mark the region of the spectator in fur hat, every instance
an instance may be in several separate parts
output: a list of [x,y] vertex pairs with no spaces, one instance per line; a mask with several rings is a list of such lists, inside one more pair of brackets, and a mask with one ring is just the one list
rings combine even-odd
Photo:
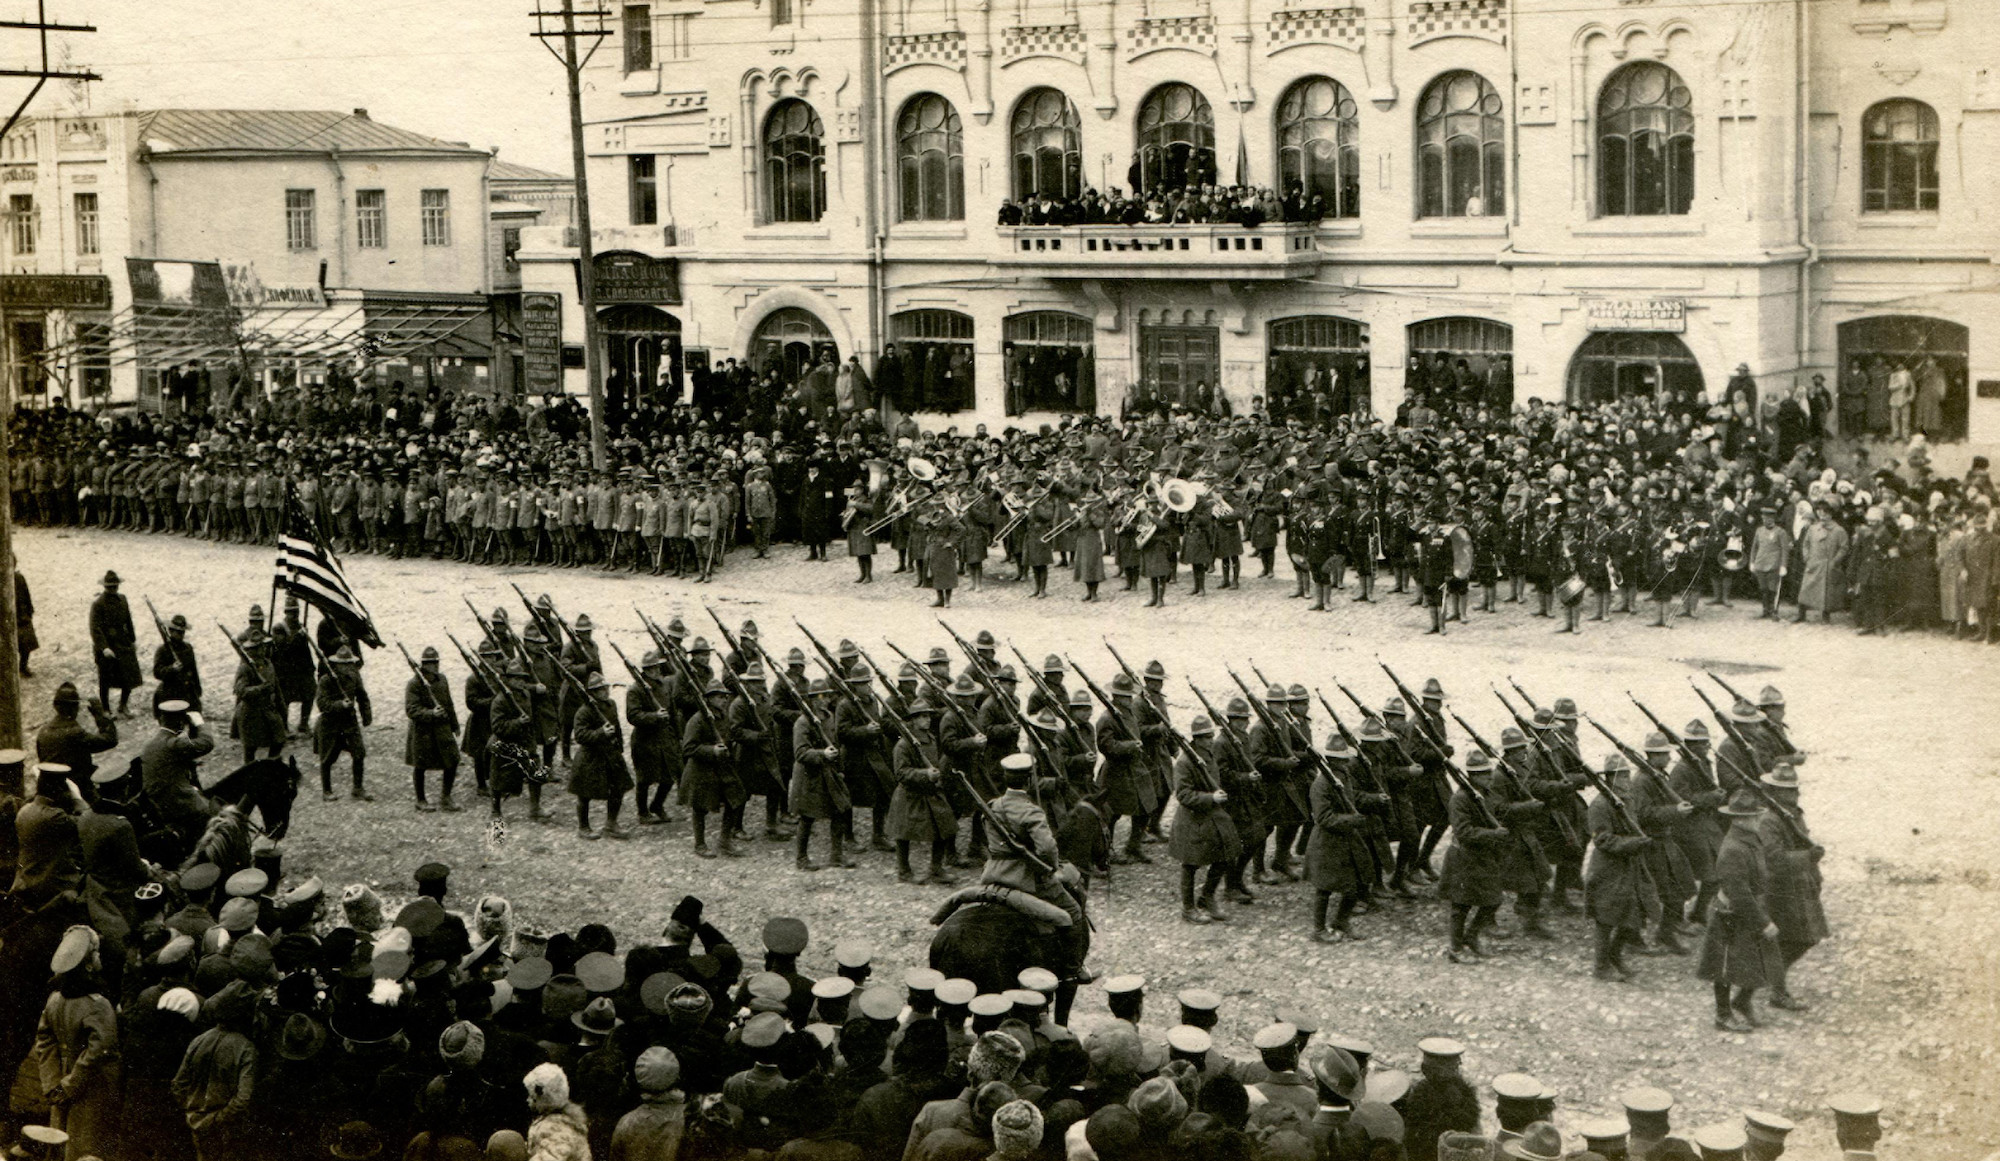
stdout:
[[529,1161],[591,1161],[587,1135],[587,1126],[583,1110],[570,1100],[568,1078],[559,1066],[545,1063],[530,1071],[524,1079],[529,1109],[533,1116],[527,1135]]
[[967,1058],[967,1088],[957,1096],[946,1100],[934,1100],[923,1106],[911,1123],[904,1150],[905,1161],[911,1161],[928,1133],[952,1125],[973,1132],[978,1127],[972,1116],[973,1098],[982,1085],[992,1082],[1011,1083],[1025,1057],[1025,1052],[1014,1038],[998,1032],[989,1032],[980,1036]]
[[1000,1108],[991,1118],[991,1127],[994,1161],[1028,1161],[1038,1153],[1041,1147],[1044,1129],[1044,1120],[1041,1110],[1025,1100],[1016,1100]]

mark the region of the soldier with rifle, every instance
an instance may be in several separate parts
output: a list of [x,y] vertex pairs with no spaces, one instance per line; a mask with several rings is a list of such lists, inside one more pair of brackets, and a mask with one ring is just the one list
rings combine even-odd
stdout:
[[1642,943],[1645,926],[1657,921],[1662,905],[1645,854],[1655,843],[1626,804],[1633,792],[1633,772],[1623,755],[1615,753],[1607,761],[1604,777],[1591,779],[1599,791],[1586,812],[1591,842],[1584,877],[1586,911],[1595,925],[1595,978],[1602,980],[1630,981],[1633,974],[1622,958],[1625,947]]
[[288,593],[284,598],[282,618],[270,630],[270,658],[280,687],[281,717],[288,720],[292,704],[299,704],[298,731],[302,733],[308,728],[313,702],[314,683],[313,661],[302,619],[301,604],[296,595]]
[[[1386,801],[1386,795],[1364,793],[1356,781],[1353,762],[1360,756],[1344,735],[1344,729],[1329,736],[1309,793],[1312,827],[1306,853],[1306,874],[1314,890],[1311,938],[1320,943],[1360,940],[1349,924],[1355,907],[1366,894],[1378,874],[1368,832],[1374,820],[1364,811],[1370,798]],[[1339,902],[1329,923],[1328,909],[1337,895]]]
[[1789,972],[1802,956],[1831,934],[1821,899],[1820,863],[1825,851],[1808,832],[1799,802],[1800,786],[1796,768],[1782,760],[1759,781],[1786,817],[1769,810],[1757,824],[1770,870],[1768,902],[1771,918],[1778,928],[1777,948],[1783,967],[1772,984],[1770,1005],[1784,1010],[1803,1011],[1808,1006],[1789,989]]
[[[411,768],[416,810],[427,813],[439,809],[455,813],[459,811],[452,798],[460,757],[457,738],[459,724],[448,681],[440,671],[440,655],[434,647],[425,647],[419,665],[398,642],[398,649],[413,673],[404,691],[403,705],[407,726],[404,762]],[[433,768],[441,772],[441,798],[435,808],[426,795],[426,773]]]
[[976,715],[982,690],[969,674],[962,674],[948,687],[946,702],[952,710],[940,728],[940,746],[948,777],[944,789],[957,817],[972,816],[966,858],[958,857],[954,831],[951,856],[955,865],[968,868],[984,862],[989,841],[984,824],[975,808],[975,796],[999,793],[999,786],[986,770],[987,736],[977,728]]
[[1253,854],[1252,843],[1261,844],[1267,832],[1264,814],[1264,793],[1259,773],[1249,753],[1248,742],[1251,712],[1247,701],[1240,697],[1231,698],[1220,715],[1206,695],[1189,680],[1188,685],[1211,720],[1219,725],[1214,761],[1220,786],[1229,793],[1225,805],[1239,838],[1238,856],[1228,869],[1222,898],[1237,905],[1252,905],[1256,899],[1244,880]]
[[186,639],[189,623],[183,614],[175,614],[170,621],[163,621],[148,599],[147,606],[152,615],[161,640],[154,657],[151,672],[156,684],[153,699],[155,709],[164,701],[178,700],[187,702],[191,708],[199,712],[201,707],[202,686],[193,645]]
[[1135,685],[1125,673],[1115,675],[1108,695],[1071,663],[1072,667],[1104,709],[1095,726],[1095,739],[1099,753],[1104,757],[1098,774],[1114,843],[1118,818],[1130,821],[1125,846],[1110,858],[1112,864],[1151,863],[1141,847],[1146,819],[1159,805],[1144,759],[1145,742],[1134,714]]
[[1558,725],[1550,708],[1535,709],[1533,718],[1524,718],[1495,690],[1517,725],[1505,734],[1522,738],[1527,745],[1510,750],[1505,757],[1510,770],[1531,795],[1549,805],[1540,835],[1543,846],[1553,865],[1552,892],[1559,910],[1572,910],[1566,891],[1572,886],[1581,886],[1581,873],[1588,833],[1584,805],[1577,792],[1589,782],[1583,773],[1564,769],[1557,744],[1552,741]]
[[[956,884],[956,878],[944,867],[950,844],[957,834],[957,821],[944,790],[945,764],[939,751],[936,727],[938,708],[928,697],[920,694],[908,705],[905,728],[891,755],[897,781],[889,807],[888,832],[896,845],[897,881],[944,885]],[[918,880],[911,866],[912,845],[925,842],[929,847],[929,864],[923,877]]]
[[[1034,760],[1027,754],[1015,754],[1002,761],[1003,794],[979,805],[980,814],[993,833],[989,856],[980,875],[980,883],[1009,887],[1032,894],[1065,910],[1075,925],[1089,922],[1073,887],[1080,880],[1075,867],[1061,861],[1055,835],[1046,814],[1027,791],[1034,774]],[[1082,962],[1066,959],[1046,965],[1061,979],[1086,982]],[[1052,946],[1067,952],[1075,945],[1070,940],[1054,940]]]
[[536,684],[544,691],[533,703],[535,730],[535,744],[540,748],[542,765],[553,766],[556,755],[559,720],[558,712],[559,692],[565,681],[564,672],[553,652],[548,647],[548,641],[539,625],[530,624],[523,631],[521,637],[521,653]]
[[1453,841],[1447,850],[1439,892],[1451,904],[1450,937],[1446,956],[1454,963],[1480,962],[1490,953],[1480,942],[1480,937],[1493,923],[1506,890],[1523,888],[1538,892],[1541,883],[1534,869],[1541,856],[1530,829],[1545,811],[1544,804],[1529,797],[1510,797],[1489,753],[1483,746],[1467,755],[1463,765],[1464,780],[1459,783],[1449,806]]
[[1263,831],[1256,838],[1252,857],[1258,884],[1297,881],[1298,875],[1292,870],[1293,844],[1309,818],[1306,803],[1301,793],[1303,764],[1294,751],[1295,733],[1288,720],[1278,717],[1290,696],[1284,686],[1271,685],[1262,701],[1255,697],[1243,679],[1231,673],[1256,721],[1248,730],[1247,754],[1265,789],[1265,819],[1277,838],[1267,874],[1263,852]]
[[[761,662],[752,660],[740,676],[724,666],[725,683],[733,688],[734,695],[725,716],[731,739],[735,742],[740,774],[747,795],[763,795],[765,807],[764,838],[774,842],[789,841],[792,832],[780,826],[779,817],[785,796],[778,765],[781,742],[768,700],[766,672]],[[739,840],[746,840],[743,808],[739,807],[732,825]]]
[[[745,853],[737,849],[730,821],[733,811],[739,811],[748,798],[739,775],[728,730],[722,719],[730,699],[729,691],[720,681],[710,680],[697,703],[697,712],[686,720],[680,748],[684,757],[681,794],[693,820],[694,851],[699,858],[740,857]],[[712,850],[707,841],[709,814],[718,813],[723,817],[718,846]]]
[[1386,888],[1404,900],[1416,897],[1408,882],[1421,841],[1417,797],[1429,788],[1423,783],[1423,770],[1403,745],[1398,727],[1409,729],[1406,705],[1400,697],[1386,702],[1379,718],[1369,717],[1358,730],[1360,758],[1386,789],[1393,808],[1383,820],[1387,830],[1387,838],[1396,844],[1393,866]]
[[374,801],[365,788],[365,744],[361,730],[372,723],[372,706],[359,674],[359,661],[350,644],[343,642],[330,658],[314,651],[321,664],[316,689],[315,705],[318,717],[314,724],[314,738],[324,801],[336,801],[331,772],[335,761],[344,752],[351,761],[351,798],[362,802]]
[[[1453,749],[1448,745],[1411,744],[1420,732],[1429,738],[1444,739],[1446,732],[1443,706],[1446,694],[1438,678],[1429,677],[1422,688],[1420,702],[1412,704],[1404,739],[1406,748],[1422,768],[1422,777],[1412,789],[1411,801],[1415,820],[1421,831],[1416,857],[1408,865],[1406,875],[1435,883],[1439,877],[1431,865],[1435,851],[1448,829],[1448,803],[1452,790],[1442,767],[1449,762]],[[1456,594],[1462,621],[1465,593]],[[1389,729],[1396,730],[1396,723],[1388,722]]]
[[665,811],[667,796],[676,782],[681,762],[679,747],[681,723],[668,696],[669,665],[666,654],[657,647],[644,653],[636,669],[614,643],[633,680],[625,696],[625,720],[630,729],[629,750],[635,788],[635,810],[640,826],[661,825],[668,821]]
[[[624,796],[634,786],[625,755],[623,733],[609,684],[601,672],[592,671],[581,681],[564,671],[578,697],[572,728],[575,743],[567,788],[576,801],[579,838],[589,839],[606,838],[623,841],[630,838],[630,832],[618,826]],[[602,800],[605,804],[605,821],[601,832],[591,829],[591,803]]]
[[1669,782],[1667,766],[1673,747],[1663,732],[1650,733],[1644,740],[1644,753],[1634,750],[1591,717],[1587,719],[1632,765],[1632,788],[1626,799],[1630,810],[1643,833],[1657,840],[1643,853],[1662,907],[1652,945],[1634,948],[1641,954],[1686,954],[1688,949],[1679,941],[1680,925],[1684,905],[1696,895],[1697,883],[1676,834],[1693,816],[1693,807],[1676,793]]
[[798,820],[795,864],[800,871],[811,872],[821,869],[810,857],[810,842],[814,823],[823,819],[828,822],[831,847],[829,865],[847,868],[859,866],[844,850],[846,836],[841,823],[851,817],[852,805],[842,765],[842,756],[833,722],[833,690],[831,682],[839,678],[815,677],[804,691],[798,690],[787,675],[787,683],[797,697],[801,712],[793,724],[792,743],[793,765],[788,797]]
[[478,796],[491,798],[491,756],[489,749],[493,716],[493,703],[499,695],[496,682],[490,675],[492,666],[503,663],[498,648],[489,641],[481,642],[479,658],[468,655],[455,639],[451,640],[470,670],[461,689],[466,713],[460,744],[460,754],[471,757]]
[[1719,886],[1714,877],[1714,861],[1728,823],[1718,812],[1728,799],[1717,778],[1710,746],[1710,732],[1700,719],[1691,720],[1683,731],[1678,734],[1628,692],[1627,697],[1680,754],[1668,774],[1668,787],[1693,808],[1675,829],[1674,836],[1697,884],[1697,892],[1682,919],[1696,925],[1703,923]]
[[[1168,850],[1180,865],[1183,922],[1200,925],[1229,921],[1216,897],[1221,881],[1240,856],[1240,840],[1226,806],[1231,796],[1221,783],[1215,755],[1215,727],[1207,717],[1195,717],[1186,740],[1175,737],[1180,752],[1172,769],[1176,811]],[[1200,894],[1196,896],[1196,876],[1203,875]]]
[[280,685],[269,661],[269,638],[254,622],[239,638],[217,624],[239,659],[239,665],[232,683],[234,702],[230,733],[242,743],[244,763],[255,761],[260,751],[276,759],[286,742],[285,709],[281,702]]

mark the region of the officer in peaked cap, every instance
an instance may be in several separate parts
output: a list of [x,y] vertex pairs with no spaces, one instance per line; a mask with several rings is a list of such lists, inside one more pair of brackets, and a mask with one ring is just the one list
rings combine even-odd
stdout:
[[1113,1017],[1137,1026],[1142,1019],[1146,981],[1144,977],[1136,974],[1122,974],[1111,977],[1104,982],[1107,1004]]

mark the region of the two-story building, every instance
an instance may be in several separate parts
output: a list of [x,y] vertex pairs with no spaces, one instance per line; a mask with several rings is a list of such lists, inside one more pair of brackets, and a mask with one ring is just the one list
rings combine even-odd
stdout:
[[[2000,72],[1973,48],[2000,40],[2000,9],[1970,0],[1361,0],[1330,4],[1255,0],[658,0],[625,5],[584,86],[596,264],[612,274],[599,304],[612,376],[646,390],[677,389],[686,364],[727,356],[794,365],[827,349],[874,364],[891,344],[915,395],[948,421],[1033,419],[1064,410],[1115,411],[1134,384],[1220,386],[1239,407],[1274,384],[1315,376],[1386,412],[1400,399],[1411,368],[1478,379],[1499,397],[1561,399],[1698,386],[1716,396],[1739,363],[1768,391],[1893,361],[1937,358],[1947,371],[1957,430],[2000,439],[2000,402],[1976,399],[2000,374],[1999,232],[1980,192],[2000,177]],[[1301,190],[1320,205],[1316,222],[998,225],[1003,204],[1111,192],[1164,197],[1191,182]],[[566,335],[582,334],[567,237],[529,229],[522,253],[524,287],[561,296]]]
[[481,391],[508,386],[509,360],[496,360],[492,296],[518,287],[508,248],[520,230],[542,222],[570,184],[557,175],[510,164],[504,189],[525,201],[496,200],[489,171],[497,164],[491,152],[375,122],[365,111],[137,109],[27,120],[0,144],[0,195],[6,210],[3,265],[9,273],[99,273],[111,279],[112,309],[94,316],[11,317],[16,383],[25,392],[65,391],[76,401],[192,401],[220,389],[248,365],[258,386],[323,377],[328,363],[342,360],[387,379]]

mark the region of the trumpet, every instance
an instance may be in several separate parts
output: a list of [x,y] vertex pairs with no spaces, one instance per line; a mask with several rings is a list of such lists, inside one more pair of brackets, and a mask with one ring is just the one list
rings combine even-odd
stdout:
[[1003,501],[1013,510],[1013,515],[1004,526],[995,533],[995,540],[1002,542],[1023,522],[1036,504],[1052,492],[1054,485],[1053,481],[1031,497],[1024,500],[1013,500],[1003,497]]
[[933,490],[927,494],[913,501],[905,501],[895,506],[887,513],[864,528],[863,533],[872,536],[877,535],[900,518],[913,512],[944,494],[942,490]]

